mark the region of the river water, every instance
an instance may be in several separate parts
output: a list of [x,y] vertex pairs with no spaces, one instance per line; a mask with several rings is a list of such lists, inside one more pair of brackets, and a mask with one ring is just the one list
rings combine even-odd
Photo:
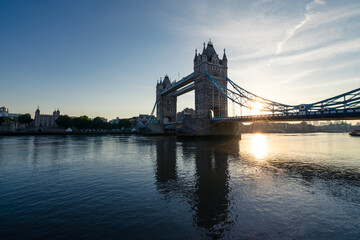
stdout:
[[0,137],[0,239],[219,239],[360,239],[360,138],[338,133],[327,134],[318,133],[314,134],[243,134],[241,140],[180,140],[173,137],[156,137],[111,135],[97,136],[32,136]]

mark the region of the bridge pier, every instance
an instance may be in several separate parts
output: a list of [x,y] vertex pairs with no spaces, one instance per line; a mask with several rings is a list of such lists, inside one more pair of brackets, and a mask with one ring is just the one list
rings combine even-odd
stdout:
[[182,123],[182,127],[177,130],[177,136],[186,137],[234,137],[241,138],[241,129],[239,123],[231,122],[211,122],[210,118],[185,118]]

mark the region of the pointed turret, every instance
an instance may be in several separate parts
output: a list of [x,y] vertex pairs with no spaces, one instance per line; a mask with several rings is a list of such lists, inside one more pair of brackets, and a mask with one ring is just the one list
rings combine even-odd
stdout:
[[171,85],[170,79],[169,78],[167,74],[166,74],[164,78],[164,80],[162,84],[163,88],[165,89]]
[[226,51],[224,47],[224,52],[222,60],[225,61],[227,61]]
[[195,54],[194,61],[196,61],[198,59],[197,50],[196,48],[195,50]]
[[207,59],[210,63],[211,61],[213,56],[217,55],[217,54],[213,46],[213,43],[211,41],[211,39],[210,39],[205,50],[207,57]]

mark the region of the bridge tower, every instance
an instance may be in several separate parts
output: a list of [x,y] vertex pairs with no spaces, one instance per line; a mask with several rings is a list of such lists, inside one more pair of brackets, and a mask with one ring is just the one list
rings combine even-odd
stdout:
[[164,79],[157,83],[156,89],[157,111],[157,116],[158,120],[162,123],[172,122],[176,122],[176,118],[177,108],[176,109],[177,103],[177,98],[172,96],[169,94],[165,96],[161,96],[160,92],[172,85],[169,78],[167,74]]
[[202,54],[198,54],[197,51],[195,52],[194,63],[194,68],[195,100],[195,105],[196,117],[200,118],[221,117],[227,117],[228,108],[227,107],[227,98],[220,93],[211,83],[207,77],[206,72],[213,78],[221,84],[227,88],[227,59],[224,48],[223,58],[220,60],[213,46],[213,44],[210,39],[205,49],[205,42],[203,49]]

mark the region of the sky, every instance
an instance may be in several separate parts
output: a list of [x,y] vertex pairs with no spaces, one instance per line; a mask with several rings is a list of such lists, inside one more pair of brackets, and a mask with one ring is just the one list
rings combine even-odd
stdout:
[[[38,105],[42,114],[49,114],[58,107],[62,114],[73,116],[87,115],[91,117],[101,116],[109,119],[129,117],[150,113],[155,101],[155,89],[157,81],[167,73],[172,80],[178,80],[193,72],[193,60],[195,49],[202,49],[203,43],[211,39],[218,54],[221,58],[225,47],[228,60],[228,77],[242,87],[262,97],[286,104],[304,104],[322,100],[360,87],[360,0],[280,0],[168,1],[112,1],[76,0],[40,1],[0,0],[0,105],[8,107],[11,113],[29,113],[33,116]],[[194,107],[194,92],[178,97],[178,112],[187,107]],[[237,114],[237,108],[229,103],[229,115]]]

